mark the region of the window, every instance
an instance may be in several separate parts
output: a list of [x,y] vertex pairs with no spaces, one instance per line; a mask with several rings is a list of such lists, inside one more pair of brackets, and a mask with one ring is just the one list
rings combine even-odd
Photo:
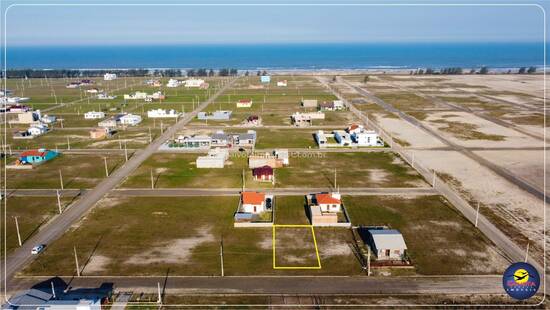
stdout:
[[385,256],[389,257],[390,255],[390,249],[386,249],[385,254]]

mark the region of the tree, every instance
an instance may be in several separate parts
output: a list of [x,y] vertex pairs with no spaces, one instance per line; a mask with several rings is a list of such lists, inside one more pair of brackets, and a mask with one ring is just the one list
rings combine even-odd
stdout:
[[261,71],[257,71],[257,76],[260,76],[261,75]]
[[194,69],[190,69],[186,71],[186,75],[189,77],[193,77],[196,76],[195,70]]
[[246,71],[245,74],[245,76],[249,76],[249,71]]
[[426,70],[426,74],[430,74],[430,75],[434,73],[434,70],[431,68],[427,68]]
[[336,82],[336,76],[333,76],[332,81],[332,82]]
[[418,72],[419,76],[420,75],[424,74],[424,70],[423,69],[419,69]]
[[233,68],[229,70],[229,74],[232,76],[237,76],[238,72],[238,70],[234,68]]
[[208,73],[208,76],[211,77],[215,75],[215,73],[213,69],[210,69]]
[[526,70],[526,67],[521,67],[520,69],[519,67],[518,74],[525,74]]
[[479,74],[487,74],[489,71],[487,67],[485,66],[481,67],[481,68],[479,72]]
[[365,75],[363,81],[364,85],[365,84],[368,82],[369,78],[369,76],[367,75]]
[[471,69],[470,72],[470,74],[475,74],[476,72],[476,70],[475,69]]
[[536,67],[532,66],[528,68],[527,72],[528,74],[532,74],[536,72]]

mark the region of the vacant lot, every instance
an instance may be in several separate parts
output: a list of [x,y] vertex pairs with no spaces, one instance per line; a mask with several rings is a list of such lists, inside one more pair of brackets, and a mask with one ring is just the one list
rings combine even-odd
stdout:
[[[61,170],[64,188],[78,188],[76,189],[92,188],[106,177],[105,173],[104,158],[98,155],[67,155],[61,154],[61,155],[30,170],[7,170],[7,187],[12,189],[27,188],[33,189],[42,188],[60,188],[60,179],[59,175]],[[114,155],[108,155],[107,160],[108,169],[111,173],[123,163],[125,157]]]
[[376,226],[386,225],[392,228],[400,230],[408,247],[408,252],[418,273],[427,275],[444,274],[501,274],[508,264],[486,237],[463,217],[445,200],[438,196],[420,196],[416,198],[366,196],[368,197],[345,197],[344,201],[353,225]]
[[309,220],[306,214],[306,203],[305,196],[276,196],[275,223],[278,224],[293,225],[300,224],[309,224]]
[[317,257],[314,235],[314,231],[309,227],[275,227],[275,266],[285,268],[303,267],[310,268],[320,267]]

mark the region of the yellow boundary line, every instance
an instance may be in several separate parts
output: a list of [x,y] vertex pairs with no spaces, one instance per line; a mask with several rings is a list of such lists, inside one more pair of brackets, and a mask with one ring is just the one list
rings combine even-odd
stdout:
[[[302,270],[317,269],[321,269],[321,263],[317,244],[313,225],[275,225],[275,223],[272,227],[272,238],[273,260],[273,269],[278,269],[297,270],[304,269]],[[287,228],[310,228],[312,233],[315,249],[317,260],[318,266],[276,266],[276,227]]]

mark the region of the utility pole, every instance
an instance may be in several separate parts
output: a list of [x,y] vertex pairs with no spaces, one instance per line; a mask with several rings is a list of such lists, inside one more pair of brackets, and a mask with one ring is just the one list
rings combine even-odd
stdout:
[[334,187],[336,190],[337,184],[337,169],[334,169]]
[[59,190],[56,190],[56,195],[57,197],[58,209],[60,215],[62,212],[60,197],[60,193]]
[[475,227],[478,227],[479,210],[480,208],[480,203],[478,200],[476,214],[475,223]]
[[61,190],[65,189],[64,188],[63,179],[61,169],[59,169],[60,186]]
[[70,146],[70,140],[68,136],[67,139],[67,149],[70,150],[71,149]]
[[224,267],[223,250],[223,236],[220,243],[220,252],[221,268],[221,276],[224,277]]
[[109,172],[108,168],[107,161],[106,157],[104,157],[104,162],[106,177],[109,177]]
[[154,180],[153,173],[153,169],[150,170],[151,185],[151,189],[154,189]]
[[148,127],[149,133],[149,141],[151,144],[152,140],[151,127]]
[[126,141],[125,140],[124,145],[125,159],[127,163],[128,160],[128,155]]
[[22,242],[20,232],[18,221],[18,217],[16,215],[14,218],[15,222],[17,235],[18,239],[18,242],[19,246],[22,246]]
[[161,293],[160,284],[161,283],[157,282],[158,292],[158,296],[157,303],[161,304],[162,302],[162,298]]
[[367,256],[367,276],[370,276],[371,275],[371,271],[370,268],[371,270],[370,262],[371,258],[369,257],[371,256],[370,252],[370,248],[371,247],[367,246],[367,253],[368,251]]
[[529,243],[527,243],[526,254],[525,259],[526,264],[528,260],[529,250]]
[[77,277],[80,277],[80,270],[78,260],[76,249],[76,246],[74,246],[74,251],[75,263],[76,267]]

